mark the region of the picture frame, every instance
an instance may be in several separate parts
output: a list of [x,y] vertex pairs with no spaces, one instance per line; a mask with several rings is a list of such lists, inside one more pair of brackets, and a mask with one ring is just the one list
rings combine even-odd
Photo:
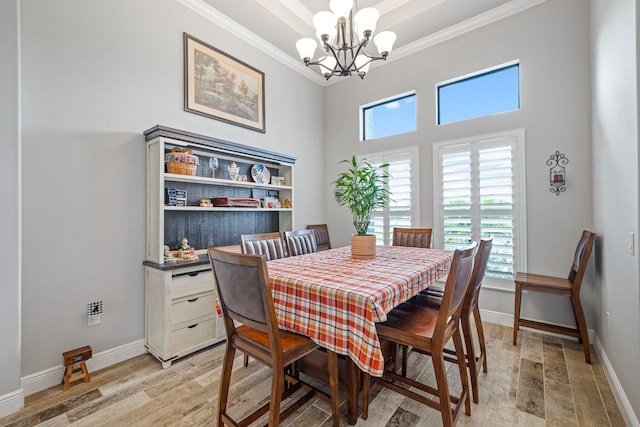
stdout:
[[186,111],[232,124],[263,133],[266,132],[265,120],[264,73],[257,69],[184,32],[184,107]]
[[281,176],[271,176],[271,183],[272,185],[283,186],[285,185],[285,177]]

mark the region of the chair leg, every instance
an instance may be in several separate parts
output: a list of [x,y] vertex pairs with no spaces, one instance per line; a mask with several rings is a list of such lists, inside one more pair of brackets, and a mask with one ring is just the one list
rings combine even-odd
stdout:
[[590,349],[587,329],[584,314],[579,297],[579,296],[570,298],[572,305],[576,322],[577,328],[579,332],[581,337],[584,350],[586,363],[591,364]]
[[520,316],[521,306],[522,289],[519,283],[516,283],[515,288],[515,303],[514,316],[513,339],[513,345],[517,345],[517,337],[518,333]]
[[482,368],[484,373],[487,373],[487,363],[486,344],[483,330],[483,326],[480,312],[479,307],[475,305],[473,312],[476,325],[479,343],[480,353],[478,357],[482,360]]
[[235,356],[235,348],[226,346],[222,370],[222,375],[220,385],[218,411],[218,425],[223,427],[223,414],[226,418],[226,413],[229,390],[234,358]]
[[[432,353],[432,358],[438,391],[439,403],[443,425],[445,427],[449,427],[453,426],[453,416],[451,407],[445,363],[444,362],[444,357],[443,348],[434,349]],[[466,374],[466,366],[464,369]]]
[[[464,351],[461,335],[459,330],[453,334],[454,346],[456,351],[456,355],[458,362],[462,387],[462,392],[460,396],[460,399],[464,400],[465,407],[465,411],[466,415],[471,416],[471,406],[469,394],[469,384],[466,367]],[[461,403],[459,401],[458,405]]]
[[408,356],[409,350],[409,346],[403,344],[402,349],[402,360],[401,375],[406,378],[407,372]]
[[274,364],[272,367],[272,381],[269,411],[269,427],[275,427],[279,426],[280,418],[280,411],[282,395],[284,388],[284,369]]
[[473,336],[471,331],[470,318],[471,313],[464,313],[461,319],[462,331],[463,331],[467,362],[469,369],[469,373],[474,404],[479,402],[478,391],[478,371],[473,340]]
[[339,411],[339,394],[338,371],[338,361],[337,354],[331,350],[327,349],[330,390],[332,413],[333,427],[338,427],[340,418]]
[[246,353],[244,354],[243,365],[245,368],[248,367],[249,357]]

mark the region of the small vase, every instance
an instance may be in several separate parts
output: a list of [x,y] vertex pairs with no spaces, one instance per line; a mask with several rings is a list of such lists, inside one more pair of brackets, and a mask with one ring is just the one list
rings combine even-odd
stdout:
[[371,259],[375,258],[376,252],[376,236],[371,234],[363,235],[357,235],[353,234],[351,238],[351,246],[352,258],[357,259]]

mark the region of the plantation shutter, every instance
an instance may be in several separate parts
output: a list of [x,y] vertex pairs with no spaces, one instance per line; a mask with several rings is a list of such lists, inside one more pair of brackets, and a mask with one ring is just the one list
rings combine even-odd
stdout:
[[507,135],[496,138],[482,138],[464,143],[435,144],[434,169],[436,224],[434,235],[435,243],[446,249],[457,249],[484,238],[493,237],[493,247],[485,277],[513,281],[514,270],[524,250],[521,246],[523,232],[520,219],[524,203],[519,203],[518,193],[519,183],[517,137]]
[[377,210],[372,214],[370,232],[376,235],[377,244],[391,245],[393,227],[410,227],[417,223],[419,216],[418,212],[419,202],[417,188],[417,148],[410,151],[384,153],[368,156],[368,160],[377,165],[388,163],[388,171],[390,176],[387,182],[390,193],[391,200],[388,207]]

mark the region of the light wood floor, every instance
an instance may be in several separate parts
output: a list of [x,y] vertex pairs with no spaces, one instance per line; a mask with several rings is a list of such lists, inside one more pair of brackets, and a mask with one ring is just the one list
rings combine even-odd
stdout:
[[[472,416],[461,415],[457,426],[624,426],[624,422],[596,354],[592,352],[593,365],[585,364],[581,346],[576,342],[521,330],[517,347],[511,344],[512,328],[485,323],[488,346],[488,373],[480,375],[480,404],[472,404]],[[74,382],[66,393],[60,385],[27,397],[24,410],[0,420],[1,426],[214,426],[218,396],[218,383],[224,343],[177,361],[165,371],[155,359],[146,354],[93,373],[91,383]],[[378,386],[371,402],[368,421],[358,420],[358,426],[441,426],[440,413]],[[253,359],[245,369],[239,355],[232,379],[230,414],[239,416],[268,399],[271,372]],[[330,426],[330,406],[323,401],[313,400],[282,424],[289,426]],[[431,364],[425,356],[411,352],[409,360],[409,375],[420,375],[422,381],[434,381]],[[449,370],[452,389],[461,387],[456,381],[456,367],[452,365]],[[347,426],[343,398],[341,409],[341,425]]]

